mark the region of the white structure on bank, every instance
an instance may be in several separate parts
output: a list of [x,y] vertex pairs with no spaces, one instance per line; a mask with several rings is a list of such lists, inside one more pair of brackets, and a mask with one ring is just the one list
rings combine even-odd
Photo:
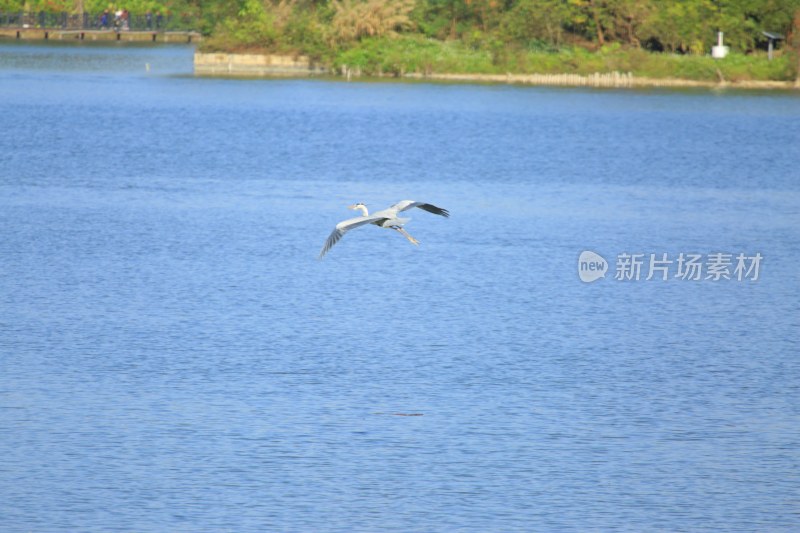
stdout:
[[718,35],[718,41],[717,45],[712,47],[712,57],[716,59],[720,59],[726,57],[729,52],[729,46],[723,46],[723,32],[719,30]]

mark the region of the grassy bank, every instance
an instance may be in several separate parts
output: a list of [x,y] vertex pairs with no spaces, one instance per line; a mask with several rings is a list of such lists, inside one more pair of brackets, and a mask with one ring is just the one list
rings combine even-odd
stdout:
[[201,51],[298,54],[310,55],[318,63],[337,72],[347,71],[368,76],[398,76],[410,74],[479,74],[483,75],[508,74],[573,74],[587,76],[596,73],[630,73],[637,78],[676,79],[705,82],[794,81],[798,75],[798,56],[790,50],[781,50],[775,53],[772,61],[768,60],[766,53],[758,51],[746,55],[733,52],[723,59],[715,59],[709,56],[649,52],[639,48],[624,48],[617,45],[604,46],[595,52],[578,46],[561,48],[556,50],[517,50],[505,48],[489,49],[472,47],[461,41],[444,41],[412,35],[365,39],[345,48],[319,47],[310,54],[305,49],[275,42],[268,47],[260,47],[255,43],[246,47],[227,47],[212,39],[201,45]]
[[715,82],[721,80],[733,82],[748,81],[793,81],[797,76],[797,57],[792,52],[776,54],[771,62],[762,52],[746,55],[734,53],[720,60],[706,56],[684,55],[648,52],[641,49],[624,49],[618,46],[605,46],[595,53],[579,47],[566,48],[555,51],[521,51],[499,50],[495,52],[471,48],[458,41],[441,41],[414,36],[393,38],[364,40],[356,46],[331,56],[327,61],[336,69],[348,68],[369,75],[399,75],[411,73],[430,74],[566,74],[589,75],[596,73],[621,72],[644,78],[673,78],[697,81]]

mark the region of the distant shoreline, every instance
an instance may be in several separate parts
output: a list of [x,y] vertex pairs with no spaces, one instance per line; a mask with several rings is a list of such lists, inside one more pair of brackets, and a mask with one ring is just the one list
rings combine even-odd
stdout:
[[611,72],[586,75],[572,74],[500,74],[415,72],[365,76],[359,69],[343,67],[337,71],[332,71],[312,61],[308,56],[271,54],[213,53],[195,52],[194,59],[195,76],[208,77],[256,78],[296,78],[328,76],[350,79],[376,79],[395,78],[399,79],[473,83],[508,84],[546,86],[608,88],[711,88],[800,90],[800,83],[789,81],[776,81],[756,80],[730,81],[722,79],[715,81],[692,80],[675,78],[654,78],[634,76],[630,73]]

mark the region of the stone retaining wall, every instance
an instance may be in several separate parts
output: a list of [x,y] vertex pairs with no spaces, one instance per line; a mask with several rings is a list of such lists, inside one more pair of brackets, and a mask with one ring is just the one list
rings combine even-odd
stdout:
[[306,56],[290,56],[271,54],[239,54],[217,53],[204,53],[196,52],[194,58],[194,67],[196,75],[260,77],[303,77],[324,74],[328,73],[325,68],[315,64]]

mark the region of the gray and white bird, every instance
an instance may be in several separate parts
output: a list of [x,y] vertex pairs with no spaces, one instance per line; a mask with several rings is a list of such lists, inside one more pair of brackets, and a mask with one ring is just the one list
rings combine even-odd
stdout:
[[370,214],[365,204],[359,203],[348,206],[349,209],[362,211],[362,216],[348,219],[338,223],[326,241],[319,255],[319,260],[343,237],[345,233],[353,229],[364,225],[371,224],[397,231],[405,237],[413,244],[418,245],[419,241],[406,232],[403,226],[411,218],[400,218],[397,214],[416,207],[440,216],[449,217],[449,211],[427,203],[408,200],[403,200],[383,210]]

